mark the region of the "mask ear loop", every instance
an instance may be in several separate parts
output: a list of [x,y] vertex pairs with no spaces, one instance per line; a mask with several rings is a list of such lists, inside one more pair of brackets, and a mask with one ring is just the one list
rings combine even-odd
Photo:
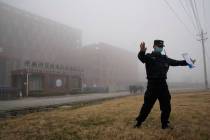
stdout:
[[165,48],[164,50],[163,48],[165,55],[167,55],[166,52]]

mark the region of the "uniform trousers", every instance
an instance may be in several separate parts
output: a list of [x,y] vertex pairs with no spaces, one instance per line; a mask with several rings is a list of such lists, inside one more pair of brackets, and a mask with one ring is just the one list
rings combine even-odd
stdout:
[[141,123],[144,122],[151,110],[157,99],[158,99],[160,107],[161,113],[161,121],[162,125],[168,124],[169,122],[169,118],[171,110],[171,103],[170,105],[171,96],[168,89],[168,84],[167,86],[166,80],[148,80],[147,89],[144,96],[144,102],[142,106],[139,114],[136,120]]

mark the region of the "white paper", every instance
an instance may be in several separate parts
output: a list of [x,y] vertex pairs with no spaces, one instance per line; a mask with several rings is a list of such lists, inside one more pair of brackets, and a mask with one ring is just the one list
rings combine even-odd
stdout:
[[190,65],[191,65],[191,68],[194,68],[195,66],[190,58],[189,54],[187,53],[183,53],[182,55],[186,62]]

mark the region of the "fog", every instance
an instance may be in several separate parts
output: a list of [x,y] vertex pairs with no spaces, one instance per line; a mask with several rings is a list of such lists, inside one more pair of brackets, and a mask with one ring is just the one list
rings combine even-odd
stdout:
[[[182,59],[182,53],[188,52],[192,58],[196,59],[196,66],[193,70],[186,67],[180,67],[170,68],[168,75],[168,81],[173,82],[186,82],[203,83],[204,79],[203,72],[203,62],[201,42],[196,40],[200,38],[197,36],[198,32],[193,26],[184,11],[178,0],[174,1],[169,1],[170,4],[179,16],[186,26],[181,23],[165,2],[164,0],[131,0],[133,1],[125,0],[69,0],[4,0],[0,0],[16,7],[37,15],[48,18],[75,28],[81,29],[82,33],[82,44],[86,45],[99,42],[105,42],[138,54],[139,48],[140,41],[145,41],[147,48],[147,52],[152,52],[153,39],[161,39],[165,41],[167,55],[171,58],[178,59]],[[210,1],[204,0],[205,14],[202,5],[202,1],[197,1],[198,5],[198,10],[202,27],[203,27],[204,31],[208,33],[206,37],[208,37],[210,29],[210,17],[208,13],[210,13]],[[210,67],[209,63],[210,55],[210,38],[205,41],[207,65],[208,69],[207,70],[209,76],[210,73]],[[145,76],[145,71],[144,66],[139,60],[139,71]],[[184,5],[189,9],[189,5]],[[140,80],[145,81],[144,77]],[[210,81],[210,75],[207,80]]]

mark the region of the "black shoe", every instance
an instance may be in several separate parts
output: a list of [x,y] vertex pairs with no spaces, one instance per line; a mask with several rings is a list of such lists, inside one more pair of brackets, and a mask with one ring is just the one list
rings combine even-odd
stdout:
[[136,128],[140,128],[141,126],[141,122],[139,122],[137,121],[135,125],[132,127]]
[[162,124],[162,129],[171,129],[172,131],[173,128],[169,123],[167,124]]

